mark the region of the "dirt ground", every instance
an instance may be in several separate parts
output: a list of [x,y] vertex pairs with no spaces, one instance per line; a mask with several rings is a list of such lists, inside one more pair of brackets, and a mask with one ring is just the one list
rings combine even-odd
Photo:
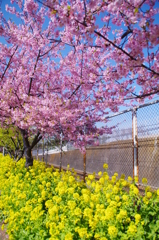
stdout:
[[9,238],[9,237],[6,233],[5,228],[2,232],[1,228],[2,224],[1,222],[0,227],[0,240],[8,240]]

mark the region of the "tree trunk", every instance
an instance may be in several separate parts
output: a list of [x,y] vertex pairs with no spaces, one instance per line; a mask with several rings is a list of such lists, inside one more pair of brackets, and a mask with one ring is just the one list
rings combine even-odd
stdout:
[[20,150],[17,154],[16,152],[16,159],[15,157],[17,163],[23,156],[24,154],[24,149]]
[[30,166],[33,166],[33,159],[31,151],[32,147],[30,145],[28,138],[28,134],[27,130],[23,130],[21,129],[20,128],[23,139],[24,150],[24,154],[26,161],[25,166],[26,168]]
[[26,161],[25,166],[26,168],[30,166],[33,166],[33,161],[32,150],[35,145],[42,139],[42,137],[39,132],[36,134],[31,144],[29,143],[28,134],[27,130],[20,129],[21,133],[23,137],[24,153],[24,154]]
[[30,147],[26,147],[24,150],[24,155],[26,160],[25,167],[33,166],[33,158],[32,154],[31,149]]

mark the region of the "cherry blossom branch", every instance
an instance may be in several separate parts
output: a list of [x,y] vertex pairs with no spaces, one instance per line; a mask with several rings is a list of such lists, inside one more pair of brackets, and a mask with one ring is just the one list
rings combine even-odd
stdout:
[[[125,50],[118,46],[113,42],[104,36],[99,32],[95,30],[94,31],[96,34],[104,39],[116,48],[121,51],[126,55],[132,60],[137,61],[137,59],[132,56],[127,52]],[[159,77],[159,73],[156,72],[152,69],[143,64],[139,65],[141,66],[135,66],[138,67],[142,67],[150,71],[156,75],[158,75]]]
[[156,91],[144,94],[140,95],[137,95],[136,93],[136,97],[132,97],[124,98],[124,100],[128,100],[137,99],[144,99],[146,97],[157,94],[158,92],[159,94],[159,90],[156,90]]
[[143,0],[139,6],[139,8],[147,1],[145,0]]
[[85,0],[83,0],[84,4],[85,15],[84,18],[84,24],[86,22],[87,10],[86,4]]
[[46,7],[47,7],[51,9],[54,9],[52,7],[44,3],[42,2],[44,1],[37,0],[36,1],[40,3]]
[[[80,88],[83,83],[82,81],[73,92],[69,98],[67,99],[71,99],[74,94],[76,94],[76,93]],[[83,52],[82,50],[82,54],[81,65],[81,76],[80,76],[82,80],[82,76],[83,62]]]
[[51,43],[54,42],[62,43],[69,46],[74,47],[75,47],[75,45],[68,43],[64,42],[60,39],[56,39],[50,38],[52,39],[47,39],[50,40]]
[[40,58],[44,56],[50,52],[52,50],[60,44],[58,42],[56,46],[53,46],[47,51],[43,54],[40,54],[39,58],[40,56]]
[[5,69],[3,74],[2,75],[1,79],[2,81],[7,71],[11,64],[12,59],[14,55],[18,48],[18,46],[16,46],[15,50],[11,56],[9,61]]
[[[24,109],[23,104],[22,106],[21,101],[16,91],[14,91],[14,93],[16,96],[18,100],[20,106],[22,108]],[[19,107],[19,106],[14,106],[14,109]],[[25,103],[25,102],[24,101],[24,103]]]
[[[40,57],[40,49],[38,53],[38,54],[35,65],[34,66],[34,70],[33,75],[34,75],[37,65],[38,61]],[[31,77],[29,86],[28,95],[30,95],[31,88],[33,79],[33,77]]]

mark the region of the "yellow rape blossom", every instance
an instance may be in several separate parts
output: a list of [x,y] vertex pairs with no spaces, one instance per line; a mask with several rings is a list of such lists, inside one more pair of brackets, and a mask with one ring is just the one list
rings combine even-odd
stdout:
[[128,196],[124,194],[122,197],[123,201],[127,201],[128,200]]
[[122,209],[120,209],[120,211],[118,215],[117,216],[117,220],[121,221],[122,220],[127,217],[127,211]]
[[151,192],[147,192],[146,194],[147,198],[151,198],[152,197],[152,193]]
[[108,164],[104,163],[103,166],[104,169],[107,169],[108,168]]
[[80,237],[80,238],[84,238],[84,236],[86,240],[87,234],[87,228],[80,228],[78,229],[78,233]]
[[73,197],[76,199],[79,199],[79,194],[77,193],[73,193]]
[[88,177],[88,179],[93,180],[94,180],[95,176],[93,174],[89,174]]
[[116,181],[116,176],[112,176],[112,182],[115,183]]
[[4,230],[4,224],[2,224],[1,229],[2,230]]
[[65,235],[65,240],[73,240],[73,237],[71,233],[69,233]]
[[95,233],[94,238],[96,239],[100,239],[100,234],[99,233]]
[[141,219],[141,215],[139,214],[135,214],[135,223],[138,224],[139,223]]
[[142,181],[142,183],[146,185],[148,183],[147,178],[143,178]]
[[133,181],[131,180],[133,180],[131,176],[128,176],[128,181],[131,182]]
[[[141,235],[143,230],[147,240],[148,236],[146,228],[149,229],[149,211],[155,212],[158,209],[153,210],[154,204],[158,204],[159,188],[156,192],[152,192],[150,188],[146,187],[144,197],[140,196],[138,188],[132,183],[132,178],[129,176],[127,182],[124,177],[117,180],[118,174],[116,173],[110,179],[107,171],[100,173],[101,178],[98,180],[95,179],[95,173],[89,175],[86,179],[87,185],[76,176],[75,173],[68,170],[59,172],[60,171],[50,168],[46,169],[45,164],[35,161],[34,166],[27,169],[24,168],[25,161],[21,160],[16,164],[12,162],[9,157],[0,157],[0,182],[2,182],[0,189],[0,210],[5,219],[4,222],[9,234],[9,239],[19,239],[24,238],[29,239],[30,234],[33,234],[35,239],[45,239],[50,233],[49,240],[65,239],[70,240],[77,238],[83,240],[95,238],[99,240],[116,239],[135,239],[136,232],[139,236],[140,234],[137,228],[141,228]],[[142,211],[149,206],[149,210],[147,208],[147,215],[148,221],[144,222]],[[139,212],[136,204],[140,203],[141,208]],[[107,169],[107,165],[103,169]],[[2,229],[5,227],[2,224]]]
[[67,203],[70,209],[73,210],[76,206],[76,202],[71,200],[69,201],[67,202],[69,203]]
[[74,213],[76,216],[80,216],[82,213],[81,209],[78,207],[74,209]]
[[111,237],[117,237],[118,231],[118,229],[114,226],[109,226],[108,229],[108,233],[110,236]]
[[98,174],[100,177],[102,175],[102,171],[99,171]]
[[134,194],[138,195],[139,193],[139,191],[137,187],[134,187],[133,192]]
[[135,235],[137,231],[137,228],[133,223],[129,225],[131,226],[128,227],[127,233],[133,235]]

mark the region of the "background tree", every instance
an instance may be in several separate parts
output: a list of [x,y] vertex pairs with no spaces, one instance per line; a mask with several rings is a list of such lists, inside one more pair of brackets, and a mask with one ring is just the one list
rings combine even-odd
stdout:
[[0,146],[4,147],[5,148],[5,152],[9,154],[10,156],[11,157],[17,160],[17,161],[21,159],[22,158],[24,153],[23,142],[22,136],[19,130],[15,126],[11,126],[7,128],[0,128]]

